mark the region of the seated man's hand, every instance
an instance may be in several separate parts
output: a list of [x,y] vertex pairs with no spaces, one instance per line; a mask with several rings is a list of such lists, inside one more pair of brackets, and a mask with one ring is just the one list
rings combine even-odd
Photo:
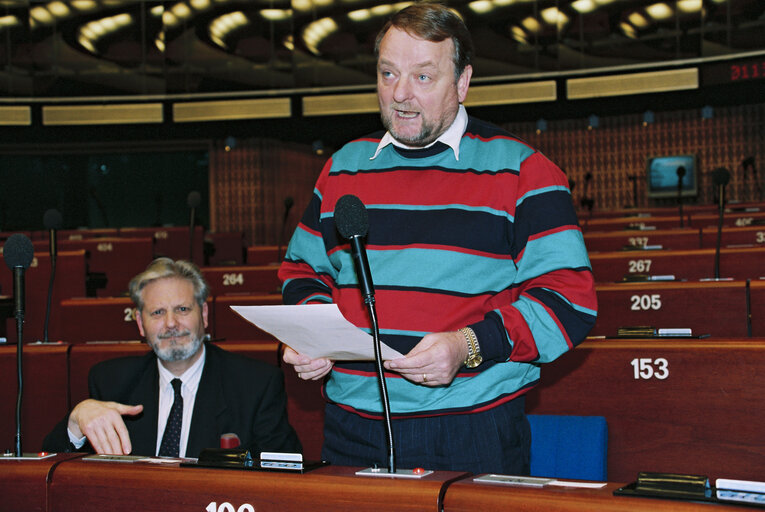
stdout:
[[432,333],[425,336],[418,343],[405,357],[386,361],[384,365],[386,369],[398,372],[403,377],[415,383],[433,387],[450,384],[467,357],[467,344],[463,334],[455,330],[455,332]]
[[322,358],[312,359],[308,356],[297,352],[289,347],[285,347],[283,355],[284,362],[293,365],[299,377],[305,380],[316,380],[320,379],[329,373],[333,366],[333,362],[326,358]]
[[144,409],[142,405],[131,406],[114,402],[105,402],[92,399],[88,399],[79,403],[70,414],[68,422],[68,427],[71,433],[77,437],[86,436],[94,450],[99,454],[114,454],[121,455],[131,453],[132,447],[127,428],[122,418],[123,415],[137,415]]

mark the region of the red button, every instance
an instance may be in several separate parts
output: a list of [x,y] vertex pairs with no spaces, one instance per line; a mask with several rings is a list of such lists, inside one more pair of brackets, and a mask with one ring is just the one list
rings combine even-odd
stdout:
[[421,467],[418,467],[413,469],[413,474],[417,475],[421,475],[425,473],[425,469]]

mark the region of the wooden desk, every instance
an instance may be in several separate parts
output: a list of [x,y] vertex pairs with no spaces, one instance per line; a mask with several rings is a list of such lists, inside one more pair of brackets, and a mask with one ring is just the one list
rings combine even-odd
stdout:
[[642,247],[649,246],[661,246],[658,248],[680,250],[701,248],[700,230],[695,228],[685,228],[681,229],[645,230],[611,231],[596,232],[591,230],[583,235],[588,251],[620,251],[626,246]]
[[80,240],[65,240],[58,243],[62,250],[86,250],[88,254],[88,271],[94,273],[104,273],[107,278],[106,286],[96,291],[98,297],[119,296],[126,293],[130,279],[143,270],[151,262],[153,255],[153,242],[151,238],[93,238]]
[[[728,211],[723,214],[723,227],[741,227],[753,225],[755,223],[760,223],[760,228],[765,230],[765,226],[761,224],[765,218],[765,212]],[[709,227],[716,227],[719,222],[719,212],[710,212],[708,213],[695,213],[690,216],[691,225],[694,227],[704,228]]]
[[603,415],[608,422],[608,481],[634,481],[640,471],[700,474],[717,477],[759,480],[765,475],[765,444],[763,440],[765,409],[761,405],[765,390],[765,339],[653,339],[631,340],[608,339],[586,341],[554,362],[542,366],[541,384],[527,395],[527,412],[538,414]]
[[248,246],[246,249],[246,263],[250,265],[271,265],[278,266],[278,262],[280,261],[280,256],[283,257],[286,250],[286,245],[282,247],[282,251],[281,256],[278,252],[279,247],[275,245],[271,246],[259,246]]
[[[24,367],[23,365],[24,385],[22,401],[22,451],[27,452],[41,451],[43,439],[58,421],[68,412],[67,391],[68,384],[67,361],[68,344],[30,345],[23,346]],[[0,346],[0,418],[0,450],[13,449],[15,445],[17,388],[18,390],[16,344],[12,346]]]
[[[173,259],[189,260],[191,250],[193,254],[193,262],[199,266],[204,264],[204,234],[202,226],[195,226],[194,232],[193,249],[191,243],[189,226],[175,226],[173,227],[144,227],[120,228],[119,236],[125,238],[139,238],[148,237],[153,239],[153,257],[167,256]],[[148,265],[148,261],[144,266]]]
[[[695,280],[714,277],[715,248],[678,251],[667,250],[647,251],[622,251],[591,253],[589,256],[596,282],[619,282],[626,276],[638,274],[659,275],[673,275],[676,279]],[[723,248],[720,252],[720,276],[737,279],[757,278],[765,275],[765,246],[761,247],[735,248]]]
[[214,328],[213,332],[216,339],[242,340],[274,340],[275,338],[244,319],[230,308],[234,305],[282,305],[282,296],[278,294],[232,294],[215,296],[214,307]]
[[[681,228],[680,219],[677,210],[664,216],[627,216],[621,217],[585,219],[581,220],[582,230],[586,232],[605,231],[618,231],[634,229],[642,229],[646,227],[663,230],[668,229]],[[684,213],[683,220],[683,227],[691,227],[688,215]]]
[[58,454],[53,457],[39,460],[3,460],[0,455],[0,494],[2,498],[0,505],[0,510],[11,512],[23,511],[28,512],[48,512],[48,480],[51,476],[55,467],[63,461],[81,456],[81,454]]
[[245,250],[244,235],[242,231],[238,232],[208,233],[207,237],[211,240],[214,248],[214,252],[209,258],[208,264],[213,266],[222,265],[242,265],[245,261]]
[[705,510],[712,512],[742,512],[742,507],[728,505],[618,496],[613,496],[613,491],[625,484],[610,483],[600,489],[592,489],[549,486],[542,488],[513,487],[501,485],[474,482],[472,477],[455,482],[449,486],[444,501],[444,512],[466,512],[503,510],[525,512],[593,512],[651,512],[655,511],[694,512]]
[[[61,340],[60,322],[64,319],[59,307],[60,301],[74,296],[84,296],[86,292],[86,254],[84,250],[64,251],[58,253],[56,275],[51,302],[51,312],[49,322],[49,341]],[[50,255],[46,252],[36,252],[30,266],[25,273],[26,302],[24,324],[24,338],[26,342],[43,340],[45,318],[47,306],[47,297],[51,271]],[[13,275],[6,265],[0,265],[0,289],[4,295],[13,295]],[[12,316],[4,320],[8,339],[16,343],[16,319]]]
[[376,477],[359,477],[354,474],[359,468],[328,466],[303,474],[162,466],[152,464],[95,462],[73,460],[60,464],[55,470],[49,487],[50,509],[59,512],[112,511],[162,510],[166,512],[211,511],[277,511],[281,512],[330,511],[440,511],[444,489],[451,480],[465,476],[459,472],[438,472],[417,480]]
[[708,334],[721,337],[744,337],[748,335],[747,326],[746,281],[722,281],[718,282],[656,282],[601,284],[596,285],[598,300],[598,317],[590,335],[595,336],[615,336],[619,327],[632,326],[652,326],[658,328],[691,328],[694,335]]
[[217,296],[236,293],[241,294],[245,293],[252,294],[280,294],[281,284],[277,275],[279,266],[224,266],[222,267],[202,267],[202,272],[210,288],[212,295]]
[[[721,242],[721,247],[732,246],[741,246],[745,245],[756,246],[765,246],[765,226],[761,226],[733,227],[724,227],[722,231]],[[706,227],[701,229],[701,247],[706,248],[710,247],[712,248],[716,247],[717,231],[717,227]]]
[[752,336],[765,337],[765,280],[762,279],[758,280],[752,280],[750,286],[751,310],[751,314]]

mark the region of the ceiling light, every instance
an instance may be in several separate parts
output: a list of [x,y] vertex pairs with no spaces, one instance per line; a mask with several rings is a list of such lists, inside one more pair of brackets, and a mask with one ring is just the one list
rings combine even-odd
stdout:
[[284,38],[283,43],[282,43],[285,48],[293,52],[295,48],[294,43],[294,39],[291,33]]
[[626,22],[621,22],[620,27],[623,33],[628,37],[633,39],[637,39],[638,35],[635,27],[630,24]]
[[71,6],[80,11],[88,11],[97,8],[97,3],[93,0],[72,0],[70,3]]
[[569,18],[565,14],[555,7],[551,7],[542,10],[540,14],[544,20],[546,22],[551,25],[554,25],[559,28],[563,26],[568,22]]
[[338,30],[338,27],[335,21],[331,18],[326,17],[315,21],[309,24],[304,30],[302,36],[307,48],[316,55],[319,55],[318,47],[323,40],[332,33]]
[[696,13],[701,11],[702,7],[702,0],[678,0],[677,5],[678,10],[685,13]]
[[673,14],[672,9],[665,3],[658,3],[649,6],[645,8],[646,12],[655,20],[662,20],[670,18]]
[[571,5],[572,8],[581,14],[584,14],[592,12],[596,9],[597,6],[593,0],[575,0]]
[[187,19],[191,17],[192,12],[188,5],[184,3],[178,3],[172,7],[171,10],[174,15],[181,19]]
[[165,11],[163,6],[162,5],[158,5],[151,8],[150,11],[151,14],[156,17],[162,16]]
[[494,6],[491,0],[476,0],[469,3],[468,6],[471,10],[478,14],[485,14],[493,10]]
[[168,11],[164,11],[162,14],[162,24],[167,27],[174,27],[180,23],[180,21],[172,12]]
[[371,18],[371,12],[367,9],[358,9],[360,10],[355,10],[348,13],[347,15],[352,21],[359,22],[365,21]]
[[310,11],[312,7],[312,2],[309,0],[292,0],[291,3],[292,7],[296,10],[302,12]]
[[510,5],[512,5],[517,0],[493,0],[494,5],[498,7],[504,7]]
[[19,25],[20,23],[17,17],[15,16],[10,15],[6,16],[0,17],[0,26],[4,27],[15,26]]
[[68,16],[70,12],[69,7],[60,1],[55,1],[48,4],[47,7],[48,11],[57,17],[62,18]]
[[529,16],[522,21],[521,24],[524,28],[531,32],[539,32],[541,26],[538,20],[532,16]]
[[288,9],[261,9],[260,13],[262,17],[270,21],[281,21],[289,19],[292,15],[292,11]]
[[34,20],[40,23],[44,24],[53,23],[53,17],[49,11],[44,7],[39,6],[31,9],[30,12],[30,17]]
[[521,27],[517,26],[513,26],[511,30],[512,35],[513,39],[522,44],[528,44],[528,40],[526,32]]
[[202,11],[208,9],[210,6],[210,0],[190,0],[190,4],[195,10]]
[[631,24],[638,28],[645,28],[649,26],[649,22],[641,13],[635,12],[628,16],[628,19]]
[[372,7],[371,10],[372,14],[376,16],[384,16],[394,12],[394,7],[390,4],[383,4]]
[[89,39],[85,36],[81,34],[78,38],[78,41],[80,45],[88,50],[92,53],[96,53],[97,51],[91,40]]

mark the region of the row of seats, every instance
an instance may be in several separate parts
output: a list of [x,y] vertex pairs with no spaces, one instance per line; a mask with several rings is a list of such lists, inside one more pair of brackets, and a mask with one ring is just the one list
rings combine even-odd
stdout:
[[[587,249],[591,252],[617,251],[627,249],[666,249],[681,250],[711,248],[717,247],[718,230],[715,226],[704,228],[687,228],[646,230],[592,231],[584,233],[584,238]],[[736,246],[765,246],[765,226],[748,226],[746,227],[724,227],[721,234],[721,247]]]
[[[527,413],[538,415],[603,416],[608,423],[608,481],[631,481],[639,471],[720,475],[731,478],[758,479],[765,471],[765,447],[759,426],[765,423],[765,409],[757,406],[764,390],[761,370],[765,363],[765,339],[716,339],[675,340],[595,339],[586,341],[571,353],[545,366],[539,385],[527,394]],[[87,396],[87,372],[95,362],[119,356],[143,354],[149,349],[142,343],[112,343],[78,344],[59,343],[48,345],[25,345],[25,388],[22,412],[22,437],[25,452],[39,450],[45,434],[79,401]],[[288,397],[288,415],[304,446],[306,457],[319,458],[322,440],[323,410],[320,382],[300,380],[291,368],[284,368],[285,384]],[[0,346],[0,383],[6,391],[0,397],[0,441],[11,447],[14,438],[15,382],[16,347]],[[219,343],[223,348],[275,364],[279,362],[280,346],[274,342],[231,342]]]
[[[584,218],[580,221],[584,232],[622,230],[629,229],[667,229],[687,227],[703,228],[712,226],[716,227],[719,222],[719,213],[692,213],[684,212],[682,216],[677,211],[667,212],[662,216],[643,216]],[[723,213],[723,227],[740,227],[754,225],[765,226],[765,211],[732,211]]]
[[[740,281],[657,281],[626,283],[601,283],[596,286],[599,305],[598,319],[590,334],[594,336],[615,336],[621,327],[650,326],[658,328],[691,328],[694,334],[718,336],[765,336],[765,280]],[[134,307],[129,298],[101,298],[67,299],[61,301],[59,313],[61,338],[73,343],[98,341],[138,339],[139,335],[134,320]],[[229,294],[212,296],[209,300],[209,332],[216,340],[274,340],[271,336],[245,320],[230,308],[236,305],[252,305],[256,306],[281,304],[281,296],[277,294]]]

